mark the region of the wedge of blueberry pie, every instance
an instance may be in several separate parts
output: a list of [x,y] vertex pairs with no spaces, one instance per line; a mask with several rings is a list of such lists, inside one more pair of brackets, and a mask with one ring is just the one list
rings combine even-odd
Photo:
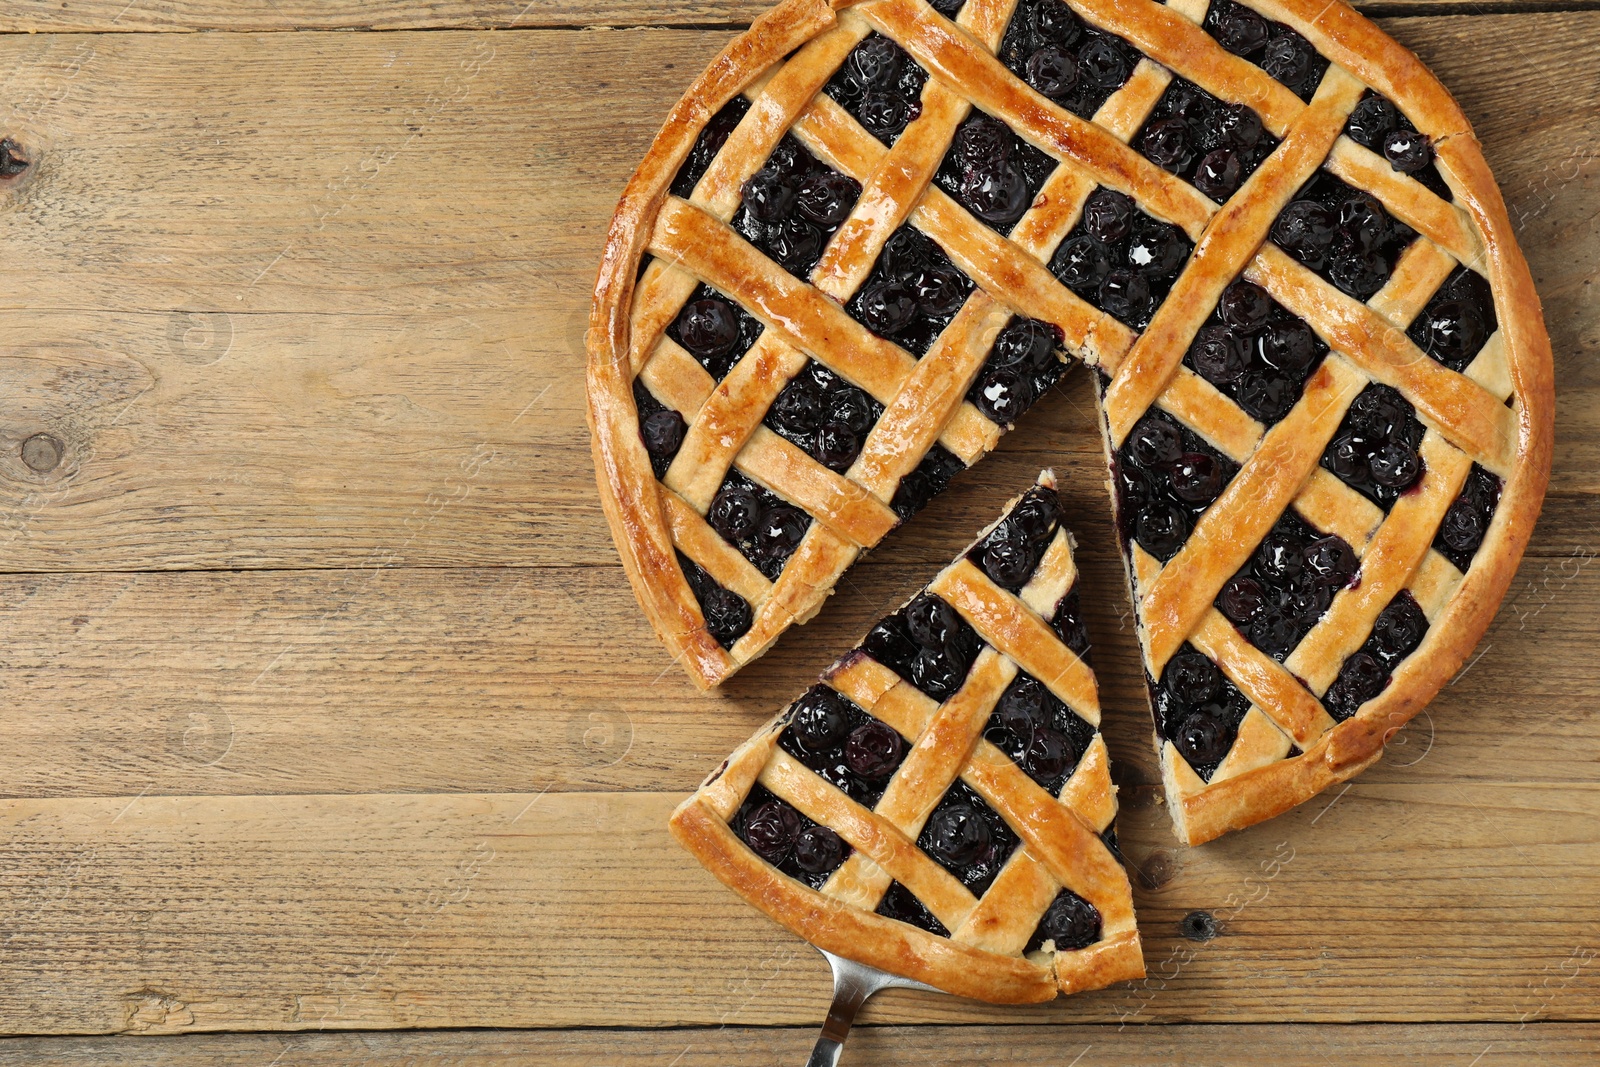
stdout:
[[1119,862],[1113,822],[1116,810],[1088,642],[1079,610],[1071,537],[1061,525],[1053,476],[1048,472],[917,596],[874,625],[864,640],[724,763],[672,817],[673,833],[712,873],[774,919],[823,949],[957,994],[997,1002],[1040,1001],[1144,974],[1128,879]]
[[674,111],[618,207],[601,267],[590,334],[589,397],[601,494],[626,568],[656,629],[702,685],[716,684],[817,608],[847,566],[993,445],[1073,358],[1088,365],[1099,385],[1115,502],[1178,835],[1193,842],[1266,818],[1359,771],[1463,663],[1503,597],[1532,528],[1548,477],[1554,404],[1550,351],[1537,298],[1498,191],[1464,115],[1420,61],[1339,0],[786,0],[727,48]]

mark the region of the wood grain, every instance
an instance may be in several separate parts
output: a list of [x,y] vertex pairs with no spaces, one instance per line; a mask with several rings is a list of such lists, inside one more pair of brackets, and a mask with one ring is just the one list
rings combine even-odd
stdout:
[[[8,5],[0,21],[0,32],[147,32],[331,30],[497,29],[659,26],[742,27],[774,5],[770,0],[470,0],[329,0],[132,0],[79,0],[65,5],[56,0],[22,0]],[[1354,6],[1372,13],[1549,10],[1550,0],[1498,0],[1492,5],[1451,0],[1353,0]],[[1596,0],[1560,0],[1564,9],[1580,9],[1596,7]]]
[[[23,1],[0,14],[0,131],[19,138],[38,166],[0,197],[0,289],[9,331],[0,362],[0,732],[0,925],[7,953],[0,1028],[41,1035],[494,1026],[541,1031],[35,1039],[0,1042],[0,1062],[798,1063],[826,1004],[826,970],[810,950],[738,902],[666,839],[664,815],[719,758],[1048,463],[1062,472],[1075,526],[1152,978],[1045,1008],[1008,1010],[900,993],[873,1005],[851,1062],[1266,1062],[1593,1063],[1600,1016],[1600,787],[1595,786],[1600,455],[1595,203],[1600,121],[1590,107],[1600,67],[1600,12],[1392,19],[1385,24],[1439,70],[1477,124],[1529,252],[1555,340],[1561,385],[1554,489],[1529,557],[1478,659],[1350,790],[1203,850],[1173,845],[1147,743],[1148,720],[1100,483],[1102,464],[1085,380],[1074,374],[987,463],[856,570],[822,616],[712,698],[694,694],[641,622],[596,509],[581,410],[581,333],[599,240],[619,189],[681,87],[761,4],[374,2]],[[640,24],[678,29],[409,32],[417,29]],[[394,29],[380,34],[253,32],[344,27]],[[194,36],[122,30],[250,30]]]
[[[599,240],[617,192],[673,99],[726,33],[629,29],[625,32],[0,37],[17,134],[38,150],[38,165],[0,214],[0,279],[11,331],[0,369],[10,386],[0,420],[0,568],[22,570],[479,565],[596,563],[614,560],[594,496],[581,408],[581,336]],[[1552,502],[1534,550],[1567,555],[1593,544],[1593,494],[1600,490],[1600,304],[1586,297],[1600,247],[1587,207],[1595,195],[1600,118],[1568,101],[1592,96],[1600,63],[1600,14],[1396,20],[1392,27],[1460,88],[1518,217],[1548,311],[1561,379]],[[1003,448],[1035,455],[1006,469],[990,459],[954,525],[965,536],[1045,459],[1072,468],[1071,490],[1098,501],[1096,437],[1086,382],[1077,374]],[[40,433],[62,443],[60,465],[41,473],[21,462],[20,443]],[[928,563],[948,554],[923,548],[924,522],[895,542]],[[616,96],[604,113],[591,106],[598,88]],[[592,82],[594,70],[628,73]]]
[[[12,697],[0,705],[0,780],[5,794],[19,797],[644,789],[685,793],[884,612],[927,580],[924,567],[870,564],[857,571],[821,617],[714,695],[697,693],[653,638],[616,567],[527,570],[427,570],[15,576],[0,580],[0,615],[7,638],[0,685]],[[1400,739],[1380,774],[1427,783],[1592,781],[1600,751],[1591,713],[1599,694],[1591,650],[1600,638],[1600,568],[1591,560],[1527,560],[1513,598],[1473,664]],[[1148,741],[1150,720],[1115,561],[1081,557],[1083,592],[1113,747],[1126,788],[1150,789],[1123,802],[1153,803],[1157,773]]]
[[[28,1032],[173,1032],[186,1030],[396,1028],[449,1026],[756,1025],[813,1023],[825,1013],[829,981],[820,957],[735,897],[669,842],[664,823],[679,793],[527,793],[507,794],[31,799],[0,802],[8,979],[0,998],[7,1029]],[[1161,887],[1136,896],[1151,978],[1041,1008],[1000,1009],[931,994],[890,994],[868,1007],[875,1021],[1087,1022],[1298,1019],[1311,1022],[1600,1018],[1600,922],[1591,903],[1600,891],[1600,784],[1400,783],[1369,775],[1344,793],[1202,850],[1167,849]],[[1141,863],[1154,842],[1170,840],[1161,812],[1131,811],[1120,828]],[[1180,934],[1185,916],[1200,909],[1211,914],[1219,935],[1197,942]]]
[[[851,1033],[846,1062],[853,1067],[887,1067],[894,1064],[969,1065],[977,1048],[989,1064],[1073,1063],[1078,1067],[1120,1067],[1127,1064],[1198,1065],[1226,1063],[1240,1067],[1324,1067],[1329,1063],[1352,1062],[1373,1067],[1460,1067],[1478,1057],[1475,1067],[1512,1067],[1536,1060],[1551,1067],[1587,1067],[1598,1054],[1591,1027],[1543,1022],[1538,1025],[1302,1025],[1283,1027],[1224,1025],[1004,1027],[862,1026]],[[722,1027],[707,1030],[418,1032],[377,1034],[217,1035],[128,1038],[59,1038],[0,1041],[0,1065],[53,1063],[65,1067],[141,1064],[151,1067],[204,1067],[277,1061],[284,1067],[333,1067],[358,1062],[367,1067],[501,1067],[506,1064],[536,1063],[550,1067],[591,1067],[598,1062],[619,1067],[717,1067],[734,1061],[746,1067],[792,1067],[808,1054],[815,1036],[809,1029]]]

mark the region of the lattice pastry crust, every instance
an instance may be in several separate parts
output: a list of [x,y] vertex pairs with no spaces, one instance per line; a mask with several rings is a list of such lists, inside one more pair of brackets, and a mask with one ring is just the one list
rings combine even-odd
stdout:
[[[712,873],[778,922],[820,947],[956,994],[996,1002],[1032,1002],[1144,975],[1128,879],[1114,852],[1115,787],[1110,779],[1094,674],[1068,641],[1087,655],[1076,599],[1070,534],[1058,524],[1053,475],[1045,471],[1039,487],[1008,505],[1008,522],[1023,508],[1033,515],[1032,553],[1003,586],[990,577],[993,524],[923,591],[823,674],[821,682],[733,753],[671,819],[673,833]],[[896,631],[934,599],[959,614],[965,640],[952,638],[953,655],[971,660],[958,689],[949,691],[923,678],[922,688],[881,661],[883,633]],[[849,747],[875,732],[890,739],[873,771],[887,778],[875,782],[855,775]],[[806,708],[819,694],[851,715],[821,741]],[[821,832],[832,852],[795,836]]]
[[[908,513],[900,498],[933,460],[959,467],[979,460],[1005,427],[974,393],[1007,330],[1021,320],[1049,327],[1098,377],[1117,504],[1177,835],[1191,844],[1271,816],[1360,771],[1459,668],[1494,614],[1529,538],[1548,477],[1554,404],[1550,352],[1537,297],[1479,145],[1452,98],[1415,57],[1339,0],[1074,0],[1080,78],[1130,58],[1125,80],[1102,98],[1060,96],[1060,56],[1032,54],[1024,70],[1007,51],[1014,21],[1051,0],[786,0],[730,45],[680,101],[624,194],[607,241],[590,329],[589,408],[601,496],[628,575],[655,629],[700,685],[715,685],[816,611],[844,569]],[[791,141],[860,194],[818,254],[781,267],[770,254],[788,238],[762,251],[739,234],[752,178]],[[862,295],[909,229],[972,288],[926,349],[863,326]],[[876,414],[847,469],[833,469],[767,426],[775,397],[815,365]],[[1226,587],[1299,535],[1342,542],[1317,551],[1359,567],[1344,587],[1267,589],[1268,594],[1319,600],[1314,625],[1264,627]],[[969,121],[999,121],[1022,154],[1051,164],[1020,217],[997,226],[980,189],[941,180]],[[1226,474],[1221,489],[1189,513],[1142,525],[1130,449],[1151,453],[1149,419],[1176,430],[1190,484],[1195,454]],[[1314,355],[1261,354],[1278,377],[1228,379],[1227,358],[1201,352],[1230,292],[1245,284]],[[728,478],[810,524],[780,569],[768,574],[706,519]],[[828,87],[879,37],[925,76],[909,121],[884,135],[885,102],[846,108]],[[719,378],[674,340],[674,322],[701,285],[735,304],[757,338]],[[1246,172],[1172,158],[1172,128],[1196,99],[1252,131]],[[1136,206],[1134,225],[1178,235],[1124,245],[1129,265],[1084,288],[1074,235],[1105,237],[1105,198]],[[1226,700],[1201,702],[1221,732],[1160,711],[1175,655],[1209,659]],[[642,435],[640,397],[688,427],[658,480]],[[1315,198],[1337,207],[1338,239],[1360,242],[1359,257],[1318,259]],[[669,192],[711,123],[726,122],[725,142],[681,196]],[[1188,253],[1176,275],[1129,286],[1181,238]],[[1388,139],[1377,145],[1367,119],[1387,105]],[[1458,306],[1476,293],[1483,306],[1465,332]],[[1176,466],[1162,458],[1156,488],[1172,487]],[[726,647],[706,625],[711,603]],[[1271,362],[1293,355],[1300,377]]]

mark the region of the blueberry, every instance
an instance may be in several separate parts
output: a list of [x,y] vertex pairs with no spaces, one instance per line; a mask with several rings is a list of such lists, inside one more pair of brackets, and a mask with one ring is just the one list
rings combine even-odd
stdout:
[[1020,532],[1034,547],[1042,549],[1054,532],[1061,519],[1059,499],[1053,492],[1041,489],[1029,490],[1012,510],[1007,520],[1008,525]]
[[879,336],[890,337],[900,332],[912,322],[917,310],[917,296],[909,286],[898,280],[889,280],[870,287],[861,294],[859,306],[864,324]]
[[688,426],[678,412],[669,409],[652,413],[642,422],[641,433],[647,451],[654,457],[666,458],[675,455],[681,445]]
[[1052,261],[1052,270],[1062,283],[1075,290],[1097,290],[1101,282],[1109,273],[1112,267],[1110,251],[1106,246],[1088,234],[1081,234],[1063,243]]
[[932,857],[947,866],[958,867],[968,866],[982,857],[990,845],[991,835],[987,823],[977,811],[968,805],[958,803],[939,806],[930,817],[923,836],[928,843],[927,850]]
[[1044,370],[1057,361],[1055,353],[1061,342],[1061,336],[1056,327],[1034,319],[1018,318],[1006,326],[997,337],[987,363],[993,367],[1016,367],[1022,370]]
[[842,473],[848,470],[861,451],[861,437],[847,426],[830,421],[817,431],[814,448],[811,452],[817,460],[829,469]]
[[1248,355],[1239,337],[1227,325],[1211,324],[1200,329],[1190,349],[1190,358],[1197,373],[1214,384],[1221,385],[1238,380],[1248,366]]
[[1129,232],[1134,214],[1133,200],[1126,195],[1104,187],[1099,187],[1087,198],[1082,212],[1083,226],[1088,235],[1103,243],[1113,244],[1123,239]]
[[1151,554],[1164,561],[1174,555],[1187,539],[1190,529],[1187,517],[1177,507],[1160,502],[1150,504],[1139,514],[1135,528],[1136,539]]
[[1243,170],[1238,154],[1230,148],[1219,148],[1208,153],[1201,159],[1194,172],[1193,183],[1197,189],[1212,199],[1221,202],[1227,200],[1241,185]]
[[1084,44],[1079,51],[1078,60],[1080,75],[1090,84],[1103,89],[1114,89],[1120,87],[1127,79],[1130,72],[1128,62],[1119,49],[1110,40],[1096,35]]
[[1128,262],[1135,270],[1152,277],[1167,277],[1179,269],[1188,253],[1188,245],[1175,227],[1146,218],[1135,223],[1128,253]]
[[1427,618],[1413,598],[1405,596],[1395,599],[1375,620],[1371,640],[1372,647],[1383,661],[1391,666],[1411,653],[1420,643],[1428,628]]
[[1269,42],[1259,64],[1268,74],[1297,92],[1301,91],[1312,72],[1313,49],[1303,37],[1291,30],[1281,29],[1278,36]]
[[1130,463],[1119,464],[1116,474],[1120,505],[1124,510],[1130,512],[1140,510],[1153,498],[1155,491],[1146,472]]
[[941,319],[953,316],[965,301],[967,292],[961,275],[953,269],[941,268],[930,268],[919,272],[910,279],[911,288],[916,297],[920,311],[926,316]]
[[1091,903],[1067,889],[1062,889],[1047,909],[1041,920],[1034,936],[1041,941],[1053,941],[1057,951],[1073,951],[1085,948],[1101,940],[1102,916]]
[[802,817],[794,808],[780,800],[774,799],[762,803],[747,815],[744,821],[743,838],[754,851],[771,864],[778,865],[787,858],[800,831]]
[[793,854],[796,865],[803,871],[817,875],[826,874],[837,868],[843,860],[848,847],[836,833],[827,827],[813,826],[799,833],[793,847]]
[[985,371],[976,383],[973,393],[973,403],[983,415],[1002,426],[1010,426],[1031,404],[1034,398],[1030,384],[1018,371],[1002,367],[996,367]]
[[1254,11],[1239,4],[1230,4],[1225,15],[1218,21],[1216,35],[1218,40],[1226,50],[1236,55],[1247,57],[1259,52],[1268,42],[1268,27],[1265,19]]
[[794,705],[788,730],[805,750],[820,753],[832,748],[844,738],[848,727],[848,719],[842,697],[826,686],[816,685],[807,691]]
[[852,51],[849,60],[859,84],[868,88],[886,89],[892,87],[900,77],[904,53],[894,42],[886,37],[874,34],[865,39]]
[[1264,129],[1260,119],[1254,110],[1243,104],[1226,104],[1216,113],[1215,124],[1217,132],[1225,142],[1242,149],[1254,148],[1260,142]]
[[810,517],[803,511],[789,504],[778,504],[770,507],[763,513],[756,532],[756,550],[771,559],[785,559],[798,547],[810,524]]
[[1171,481],[1173,493],[1183,502],[1196,506],[1209,505],[1222,490],[1222,470],[1220,464],[1208,453],[1185,453],[1173,467]]
[[1368,300],[1385,285],[1391,272],[1387,259],[1376,253],[1364,254],[1352,253],[1333,257],[1327,265],[1329,279],[1341,290],[1360,300]]
[[1269,603],[1258,617],[1251,623],[1248,634],[1250,641],[1265,653],[1281,659],[1291,651],[1300,638],[1298,619],[1295,615]]
[[1265,592],[1256,580],[1247,576],[1236,576],[1225,585],[1218,596],[1218,606],[1222,613],[1237,625],[1243,626],[1250,623],[1259,616],[1266,606]]
[[986,114],[980,112],[962,124],[954,137],[953,146],[957,161],[965,168],[977,168],[1009,162],[1014,136],[1003,123]]
[[796,377],[781,391],[770,409],[770,416],[780,428],[797,435],[811,433],[818,427],[822,411],[822,396],[811,380],[805,377]]
[[1359,651],[1346,658],[1335,683],[1342,688],[1355,708],[1380,694],[1388,679],[1388,675],[1375,659],[1365,652]]
[[701,599],[702,611],[709,634],[725,647],[729,647],[749,630],[752,623],[752,614],[749,604],[736,594],[720,586],[714,585],[706,589]]
[[1310,328],[1297,318],[1271,325],[1261,336],[1258,347],[1263,362],[1290,375],[1303,376],[1316,356],[1316,339]]
[[1224,324],[1243,331],[1253,331],[1267,322],[1275,305],[1264,289],[1250,282],[1240,279],[1229,284],[1224,290],[1218,304],[1218,314]]
[[957,664],[948,654],[923,647],[910,664],[910,679],[914,685],[935,699],[942,702],[959,690],[966,673],[966,668]]
[[1347,416],[1352,429],[1372,438],[1386,438],[1408,422],[1409,407],[1398,392],[1389,387],[1378,386],[1365,389],[1351,403]]
[[1179,173],[1186,167],[1192,156],[1187,124],[1182,118],[1170,117],[1149,123],[1139,136],[1137,147],[1148,158],[1159,166],[1173,173]]
[[1380,202],[1369,194],[1357,192],[1339,206],[1336,238],[1333,246],[1336,252],[1366,254],[1376,252],[1387,238],[1389,230],[1388,217]]
[[755,172],[744,184],[742,190],[743,202],[753,217],[765,223],[779,222],[787,217],[794,205],[797,193],[796,182],[792,177],[774,168],[769,165]]
[[905,613],[906,627],[912,639],[923,648],[941,650],[951,647],[964,624],[953,607],[938,596],[928,593],[921,593],[908,604]]
[[1193,766],[1202,767],[1218,763],[1226,754],[1229,742],[1220,724],[1205,712],[1195,712],[1183,720],[1172,739],[1180,754]]
[[748,489],[734,485],[727,485],[722,488],[713,500],[707,514],[708,523],[727,540],[736,543],[754,538],[761,523],[761,505],[755,494]]
[[1062,776],[1076,761],[1076,755],[1072,750],[1070,743],[1062,734],[1050,727],[1040,727],[1035,730],[1022,759],[1023,770],[1041,784],[1050,783]]
[[1341,538],[1333,535],[1328,535],[1310,542],[1303,552],[1305,569],[1317,583],[1333,588],[1344,587],[1356,573],[1358,563],[1350,545]]
[[1032,12],[1031,25],[1034,33],[1042,40],[1064,47],[1069,47],[1077,41],[1082,31],[1082,24],[1077,15],[1061,0],[1041,0]]
[[1129,439],[1133,458],[1142,466],[1148,468],[1167,466],[1177,461],[1183,454],[1182,438],[1176,427],[1163,419],[1147,416],[1134,427]]
[[958,197],[971,211],[984,221],[997,226],[1011,226],[1026,212],[1031,200],[1026,179],[1020,167],[1013,163],[992,163],[988,166],[971,168],[963,175],[959,188]]
[[1268,583],[1284,583],[1292,580],[1299,575],[1304,564],[1304,554],[1302,546],[1294,536],[1281,530],[1274,530],[1267,535],[1258,547],[1254,557],[1254,566],[1257,574]]
[[688,303],[680,312],[676,322],[677,332],[685,348],[693,355],[702,360],[714,359],[727,355],[738,341],[740,332],[738,319],[732,307],[725,301],[713,298],[707,298]]
[[1208,658],[1197,651],[1189,650],[1180,652],[1173,656],[1163,674],[1163,683],[1175,698],[1193,707],[1199,706],[1215,699],[1221,690],[1222,676],[1217,666]]
[[1336,438],[1331,444],[1326,454],[1330,470],[1347,483],[1364,484],[1370,479],[1369,463],[1370,450],[1366,442],[1359,436],[1347,433]]
[[1329,208],[1316,200],[1296,200],[1286,207],[1272,225],[1270,235],[1274,241],[1289,251],[1305,256],[1314,256],[1325,252],[1331,244],[1337,220]]
[[1407,130],[1395,130],[1385,136],[1382,147],[1383,154],[1394,170],[1409,174],[1414,174],[1424,169],[1432,162],[1433,154],[1429,140],[1423,134]]
[[1048,697],[1042,684],[1031,676],[1019,674],[1006,689],[998,702],[994,713],[1000,725],[1019,738],[1030,738],[1034,730],[1048,721],[1047,704]]
[[1037,561],[1037,554],[1024,535],[1007,521],[1002,523],[987,539],[981,558],[982,569],[998,584],[1009,589],[1018,589],[1030,577]]
[[1462,365],[1483,346],[1489,331],[1482,312],[1474,303],[1455,298],[1441,301],[1425,311],[1427,348],[1429,353],[1449,365]]
[[1267,423],[1274,423],[1286,415],[1292,408],[1299,395],[1300,384],[1270,370],[1246,375],[1238,389],[1236,398],[1240,406],[1253,417]]
[[831,169],[808,176],[800,186],[796,197],[795,208],[801,216],[818,225],[831,228],[843,223],[861,193],[860,183]]
[[1400,117],[1393,104],[1381,96],[1373,95],[1361,100],[1351,114],[1346,126],[1346,132],[1354,141],[1371,150],[1381,151],[1386,137],[1399,126]]
[[1058,103],[1064,103],[1070,98],[1079,81],[1077,60],[1061,46],[1048,44],[1032,53],[1026,64],[1026,78],[1029,84],[1040,93]]
[[1469,502],[1463,499],[1453,503],[1444,516],[1440,530],[1440,538],[1449,548],[1458,553],[1469,554],[1474,552],[1481,544],[1486,528],[1486,521],[1481,512]]
[[844,759],[851,773],[867,782],[878,783],[890,777],[902,761],[906,751],[905,741],[896,731],[882,722],[874,719],[859,726],[851,732],[845,742]]
[[1143,275],[1126,269],[1116,269],[1108,273],[1102,280],[1099,287],[1099,301],[1103,309],[1121,321],[1141,327],[1147,322],[1153,309],[1153,298],[1149,284]]
[[1385,443],[1372,454],[1369,464],[1372,480],[1380,486],[1403,491],[1413,485],[1421,474],[1422,464],[1418,453],[1403,440],[1394,440]]
[[862,649],[879,662],[904,676],[909,675],[910,665],[919,649],[904,629],[904,623],[897,617],[890,617],[874,625],[862,643]]

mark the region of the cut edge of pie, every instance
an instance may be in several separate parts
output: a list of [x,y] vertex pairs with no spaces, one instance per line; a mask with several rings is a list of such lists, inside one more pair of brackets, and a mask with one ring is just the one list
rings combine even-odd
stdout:
[[[1037,1002],[1144,976],[1130,882],[1114,851],[1116,806],[1093,674],[1074,648],[1088,652],[1075,599],[1077,580],[1070,535],[1060,523],[1053,473],[1045,471],[1037,489],[1020,496],[934,581],[881,622],[810,689],[735,751],[671,817],[671,832],[712,874],[773,920],[820,948],[954,994],[995,1003]],[[953,609],[961,623],[933,631],[966,650],[932,655],[967,659],[966,672],[914,683],[883,662],[918,647],[911,618],[923,603],[924,635]],[[1006,589],[989,575],[988,538],[1022,503],[1049,524],[1024,542],[1032,556]],[[1020,745],[1004,724],[1036,731]],[[1060,947],[1048,931],[1081,944]],[[770,851],[758,856],[752,838]]]
[[[1171,295],[1136,332],[1085,298],[1044,284],[1066,279],[1054,261],[1040,285],[1003,291],[1008,307],[1059,311],[1068,349],[1100,375],[1107,447],[1113,460],[1141,420],[1157,410],[1246,474],[1187,522],[1205,541],[1158,560],[1122,534],[1146,668],[1153,690],[1172,659],[1207,625],[1210,645],[1248,646],[1240,660],[1223,664],[1230,685],[1253,696],[1248,743],[1204,777],[1167,741],[1160,742],[1168,796],[1179,839],[1194,844],[1280,813],[1375,762],[1385,742],[1457,673],[1492,620],[1529,540],[1548,480],[1553,442],[1553,366],[1539,302],[1500,194],[1464,114],[1422,62],[1341,0],[1171,0],[1072,0],[1071,7],[1102,36],[1112,31],[1143,54],[1134,73],[1087,122],[1007,73],[992,53],[1017,4],[1012,0],[969,0],[953,24],[920,0],[786,0],[733,42],[680,101],[622,197],[604,250],[589,331],[589,414],[601,497],[628,575],[652,625],[700,686],[715,685],[766,648],[784,628],[814,615],[838,575],[876,536],[820,538],[789,565],[765,627],[731,653],[713,637],[677,555],[674,531],[700,537],[706,553],[738,553],[713,532],[708,541],[653,475],[634,402],[630,318],[646,245],[667,233],[656,255],[692,252],[706,215],[667,191],[705,124],[747,89],[764,121],[789,127],[804,108],[811,61],[837,66],[845,54],[829,34],[883,32],[928,70],[928,90],[958,86],[963,101],[1000,116],[1016,137],[1063,163],[1045,184],[1082,203],[1093,185],[1134,195],[1136,206],[1195,242]],[[1347,607],[1323,608],[1301,654],[1263,655],[1241,627],[1215,628],[1213,598],[1286,515],[1342,541],[1360,557],[1361,587],[1337,591]],[[1185,352],[1225,287],[1242,279],[1271,295],[1275,308],[1313,328],[1322,351],[1293,387],[1295,410],[1258,419],[1189,363]],[[1178,81],[1234,108],[1254,108],[1276,148],[1221,206],[1128,143]],[[1316,182],[1355,186],[1402,241],[1373,292],[1364,277],[1334,277],[1282,243],[1274,227]],[[1323,451],[1362,392],[1383,387],[1405,402],[1414,475],[1399,499],[1366,497],[1331,473]],[[992,251],[1006,271],[1033,270],[1029,240],[1051,252],[1079,210],[998,240],[954,196],[930,187],[912,191],[939,232],[969,243],[947,249],[973,275]],[[1300,86],[1206,37],[1208,14],[1233,10],[1308,49],[1320,72]],[[1423,320],[1461,277],[1483,286],[1492,336],[1456,367],[1412,336],[1447,320]],[[1433,146],[1426,174],[1353,141],[1346,119],[1375,94]],[[839,147],[877,193],[894,185],[871,161],[888,158],[847,114],[817,93],[809,144],[824,155]],[[1336,717],[1322,703],[1399,597],[1425,632],[1380,672],[1368,654],[1364,686],[1340,690]],[[1480,473],[1498,488],[1471,550],[1451,558],[1432,545],[1447,505],[1464,501]],[[893,526],[872,494],[846,499],[834,484],[832,525]],[[818,314],[817,301],[768,300],[766,308]],[[738,180],[724,175],[716,196],[738,198]]]

